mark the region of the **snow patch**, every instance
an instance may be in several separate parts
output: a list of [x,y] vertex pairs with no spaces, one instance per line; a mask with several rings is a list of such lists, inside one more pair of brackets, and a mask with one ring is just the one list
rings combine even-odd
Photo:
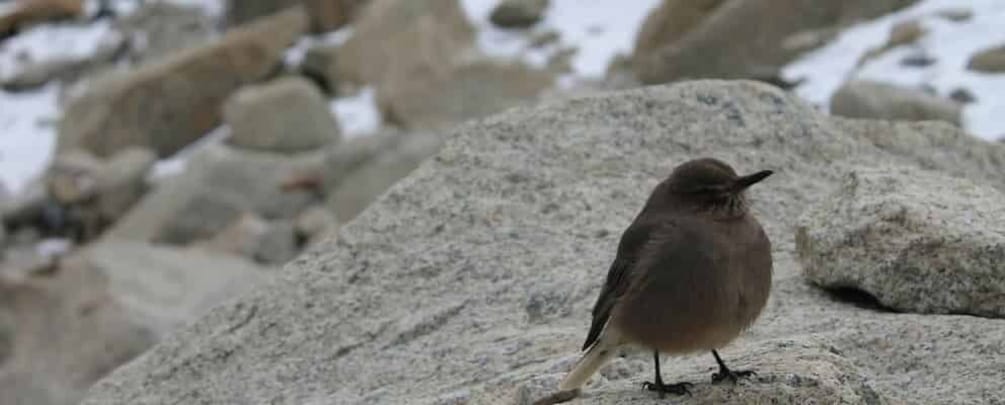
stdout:
[[32,179],[41,174],[47,166],[54,148],[56,127],[59,111],[57,103],[58,86],[51,84],[38,91],[20,93],[9,93],[0,91],[0,180],[9,191],[16,194]]
[[330,108],[335,115],[343,136],[350,138],[372,134],[378,131],[382,122],[382,116],[377,106],[376,99],[376,90],[372,87],[365,87],[355,95],[337,98],[330,103]]
[[[786,67],[782,75],[788,79],[807,79],[794,92],[825,110],[829,109],[829,98],[842,84],[851,79],[865,79],[912,87],[930,87],[945,98],[954,90],[964,87],[976,96],[977,101],[964,107],[964,124],[967,131],[984,139],[992,139],[1005,135],[1005,122],[999,118],[1005,114],[1005,75],[985,74],[966,70],[966,65],[973,53],[1005,42],[1005,0],[924,0],[909,8],[845,30],[829,45],[809,53]],[[856,64],[865,53],[884,44],[892,27],[896,24],[917,18],[928,32],[915,43],[895,48],[857,68]],[[940,10],[967,8],[973,11],[974,17],[967,21],[955,22],[937,15]],[[934,58],[935,63],[922,67],[902,66],[901,61],[905,56],[923,54]]]
[[518,57],[531,66],[543,66],[553,53],[563,48],[572,47],[578,50],[572,59],[572,68],[575,75],[581,78],[598,78],[604,76],[611,61],[619,54],[630,54],[634,45],[635,38],[646,16],[659,4],[661,0],[631,0],[621,1],[599,0],[552,0],[542,21],[529,30],[534,33],[557,32],[560,36],[557,44],[539,49],[531,48],[529,32],[521,30],[509,30],[495,27],[488,19],[498,0],[460,0],[469,18],[478,30],[478,47],[489,55],[504,58]]

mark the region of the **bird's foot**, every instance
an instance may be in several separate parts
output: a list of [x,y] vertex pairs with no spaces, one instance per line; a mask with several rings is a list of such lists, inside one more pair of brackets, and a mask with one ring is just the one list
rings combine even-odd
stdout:
[[657,381],[656,383],[648,382],[644,382],[642,385],[644,389],[658,393],[660,398],[664,397],[666,393],[669,393],[677,395],[691,395],[689,388],[693,386],[693,384],[688,382],[684,382],[673,384],[667,384]]
[[712,376],[712,383],[719,383],[725,380],[729,380],[735,384],[741,378],[749,378],[757,373],[753,370],[740,370],[734,371],[727,368],[720,368],[719,372],[714,373]]

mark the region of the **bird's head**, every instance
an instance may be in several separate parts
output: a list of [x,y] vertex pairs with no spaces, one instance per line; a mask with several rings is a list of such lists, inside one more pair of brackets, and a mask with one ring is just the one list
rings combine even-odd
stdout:
[[668,190],[675,200],[701,208],[713,208],[722,207],[732,210],[742,210],[744,206],[744,191],[751,186],[765,179],[773,173],[770,169],[742,176],[738,175],[732,167],[722,161],[711,158],[699,158],[683,163],[674,169],[666,183]]

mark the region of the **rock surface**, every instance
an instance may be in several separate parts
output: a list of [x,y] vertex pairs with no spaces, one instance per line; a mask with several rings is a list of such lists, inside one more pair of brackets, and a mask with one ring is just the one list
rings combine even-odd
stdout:
[[210,40],[215,31],[212,19],[197,7],[182,5],[170,2],[158,1],[154,2],[143,2],[138,9],[116,22],[118,28],[128,39],[129,44],[127,56],[132,64],[148,63],[190,47],[199,46]]
[[84,11],[84,0],[15,0],[13,6],[0,14],[0,40],[30,25],[47,21],[73,18],[82,15]]
[[970,70],[986,73],[1000,73],[1005,72],[1005,44],[1000,46],[989,48],[976,53],[972,56],[966,67]]
[[[790,36],[804,31],[826,29],[880,16],[910,5],[917,0],[857,0],[834,2],[821,2],[813,0],[732,0],[723,3],[677,39],[645,55],[635,52],[635,70],[641,81],[647,84],[664,83],[682,79],[707,78],[746,78],[761,79],[777,77],[779,69],[801,53],[798,48],[780,46]],[[750,21],[770,21],[770,24],[750,24]]]
[[395,68],[391,69],[377,92],[378,104],[386,121],[407,129],[430,130],[442,129],[470,119],[480,118],[525,102],[534,101],[539,94],[550,87],[553,81],[552,74],[516,63],[501,63],[486,61],[478,61],[453,66],[442,72],[418,72]]
[[372,142],[364,141],[352,149],[361,151],[366,156],[365,148],[376,146],[382,147],[368,159],[344,159],[349,153],[336,153],[328,159],[326,168],[333,169],[333,173],[328,174],[328,187],[331,191],[328,197],[329,208],[343,221],[349,221],[365,209],[389,188],[410,173],[424,161],[437,152],[442,144],[442,138],[439,134],[429,133],[411,133],[393,135],[385,139]]
[[505,28],[524,28],[532,26],[541,20],[545,11],[549,4],[549,0],[504,0],[495,7],[490,15],[490,20],[494,25]]
[[672,44],[683,37],[698,26],[726,0],[663,0],[646,18],[636,38],[633,53],[636,59],[640,60],[661,48]]
[[108,156],[128,146],[143,146],[155,150],[159,156],[168,156],[204,135],[221,122],[221,106],[230,93],[243,85],[255,82],[269,75],[278,64],[283,51],[305,31],[307,22],[303,9],[295,8],[232,31],[213,43],[189,49],[121,75],[115,75],[90,84],[87,91],[70,102],[60,123],[57,151],[84,148],[99,156]]
[[[706,355],[668,359],[663,372],[669,381],[695,381],[695,403],[747,403],[746,398],[784,398],[800,404],[811,394],[818,403],[885,403],[897,397],[908,403],[992,403],[1005,401],[999,386],[1005,367],[1005,320],[880,312],[839,301],[805,283],[795,256],[793,227],[800,212],[828,197],[845,169],[884,162],[957,175],[1005,189],[1005,146],[975,139],[946,124],[851,120],[829,117],[770,86],[747,82],[704,81],[635,90],[513,110],[456,128],[442,150],[341,229],[337,242],[320,246],[292,261],[274,283],[216,309],[93,387],[83,404],[188,402],[403,403],[482,403],[528,401],[554,387],[576,358],[589,321],[589,311],[614,252],[617,239],[651,190],[677,163],[699,156],[715,155],[745,172],[772,168],[777,174],[750,194],[751,203],[773,241],[775,260],[774,293],[759,323],[722,353],[735,367],[756,366],[763,377],[728,390],[707,384],[715,362]],[[666,403],[639,390],[639,383],[652,377],[649,353],[635,353],[606,367],[577,404],[601,404],[632,397],[639,403]],[[794,348],[774,343],[787,340],[797,343]]]
[[854,288],[871,294],[883,305],[897,310],[925,313],[962,313],[1005,318],[1005,272],[999,271],[1005,259],[1005,194],[989,186],[982,186],[969,181],[909,168],[887,167],[879,169],[854,171],[847,175],[838,191],[803,215],[797,231],[797,249],[808,279],[826,288]]
[[229,0],[227,6],[227,20],[230,25],[240,25],[296,5],[301,4],[305,7],[311,20],[311,27],[314,32],[325,32],[335,30],[349,23],[355,16],[370,0]]
[[[111,370],[139,354],[171,331],[199,316],[211,306],[241,293],[263,280],[266,273],[259,267],[235,257],[128,242],[97,243],[64,260],[59,269],[44,277],[35,277],[13,284],[0,277],[0,329],[4,328],[5,317],[17,326],[8,343],[10,357],[7,362],[0,361],[0,403],[11,404],[52,405],[77,404],[88,387]],[[0,330],[0,353],[3,349],[4,332]]]
[[362,11],[353,27],[353,35],[341,46],[335,59],[337,74],[332,75],[342,81],[359,84],[371,84],[379,87],[388,71],[392,68],[412,72],[441,72],[451,67],[456,60],[474,44],[474,30],[457,0],[373,0]]
[[844,85],[835,92],[830,101],[832,114],[853,118],[863,118],[918,121],[931,120],[941,120],[961,126],[961,106],[951,100],[945,99],[917,90],[878,82],[855,80]]
[[224,107],[224,118],[232,133],[226,141],[232,146],[246,149],[282,153],[295,153],[316,149],[340,140],[339,126],[325,99],[318,88],[308,80],[297,77],[284,77],[261,85],[246,87],[236,92],[227,102]]
[[184,173],[168,181],[146,196],[108,232],[111,237],[125,240],[158,242],[181,245],[210,238],[246,212],[251,212],[268,219],[293,219],[302,210],[320,199],[309,191],[283,191],[282,184],[289,176],[322,165],[326,154],[319,152],[292,154],[264,153],[233,148],[224,144],[208,147],[191,157]]

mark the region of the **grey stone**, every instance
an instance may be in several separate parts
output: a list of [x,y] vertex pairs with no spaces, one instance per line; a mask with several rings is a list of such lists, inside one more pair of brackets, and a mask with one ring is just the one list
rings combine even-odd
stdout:
[[275,221],[267,227],[260,240],[253,257],[257,262],[272,265],[280,265],[284,264],[295,257],[298,252],[295,229],[294,224],[290,221]]
[[116,22],[117,28],[128,38],[129,44],[126,56],[132,64],[149,63],[191,47],[200,45],[210,40],[216,31],[213,20],[199,7],[189,6],[168,2],[154,1],[140,3],[137,9]]
[[318,241],[322,238],[336,233],[340,222],[332,211],[321,205],[317,205],[306,209],[295,219],[295,228],[297,237],[303,239],[309,244]]
[[231,25],[240,25],[302,3],[306,9],[311,20],[311,27],[314,32],[324,32],[333,31],[348,24],[370,0],[228,0],[227,5],[227,22]]
[[[653,84],[699,78],[746,79],[776,79],[781,68],[805,51],[796,47],[779,46],[788,38],[800,32],[826,30],[848,25],[879,17],[913,4],[917,0],[849,0],[837,2],[821,2],[814,0],[734,0],[722,2],[717,0],[664,0],[664,6],[653,10],[654,14],[663,13],[664,17],[647,23],[655,26],[643,31],[645,40],[636,45],[649,44],[634,53],[636,74],[644,84]],[[660,26],[659,21],[681,21],[680,25]],[[770,21],[770,24],[750,24],[751,21]],[[677,9],[684,13],[675,16]]]
[[151,148],[161,157],[170,155],[204,135],[220,123],[222,104],[234,90],[267,77],[278,66],[283,51],[305,32],[307,23],[303,8],[295,8],[229,32],[220,38],[198,47],[194,47],[132,70],[90,83],[85,91],[71,99],[60,122],[57,143],[57,152],[81,148],[101,157],[109,156],[126,147],[139,146]]
[[967,64],[967,69],[984,73],[1000,73],[1005,72],[1005,44],[985,49],[973,54]]
[[266,269],[240,257],[192,249],[184,249],[153,245],[140,242],[112,241],[99,243],[87,249],[85,253],[88,265],[98,269],[108,280],[108,294],[121,303],[135,321],[154,334],[155,338],[162,338],[178,327],[200,316],[217,303],[239,295],[266,279]]
[[480,118],[517,105],[535,100],[542,91],[551,87],[553,80],[552,73],[516,63],[501,63],[490,61],[475,61],[455,65],[441,72],[418,72],[392,67],[377,91],[377,101],[385,120],[406,129],[435,130],[446,128],[467,120]]
[[400,136],[396,142],[350,172],[334,186],[328,198],[329,206],[337,217],[345,221],[350,221],[366,208],[389,188],[410,173],[424,161],[438,151],[442,143],[441,135],[430,133],[413,133]]
[[474,45],[474,30],[458,0],[372,0],[361,12],[353,26],[353,35],[340,47],[336,61],[336,72],[333,76],[346,83],[380,85],[390,68],[416,72],[439,72],[448,68]]
[[[670,381],[692,381],[695,403],[749,403],[747,397],[782,403],[992,403],[1005,401],[999,386],[1003,376],[1005,320],[953,315],[937,316],[874,311],[837,300],[805,282],[796,255],[793,230],[800,212],[829,197],[845,170],[883,163],[946,173],[1005,189],[1005,145],[979,140],[948,124],[841,119],[828,116],[777,88],[752,82],[695,81],[599,95],[515,109],[453,129],[439,153],[381,195],[367,210],[340,228],[338,240],[317,247],[290,262],[276,281],[215,309],[94,386],[83,404],[149,404],[176,401],[243,403],[434,403],[469,399],[471,403],[516,403],[553,390],[577,357],[589,322],[589,314],[621,233],[654,187],[676,164],[698,156],[717,156],[744,172],[771,168],[777,174],[750,193],[750,202],[773,242],[775,261],[773,295],[762,317],[739,341],[720,352],[733,368],[757,367],[758,376],[735,387],[709,384],[716,363],[708,354],[675,358],[663,374]],[[633,401],[640,404],[666,404],[655,395],[639,390],[639,382],[651,378],[651,352],[630,352],[600,372],[576,404],[594,404]],[[569,302],[544,308],[533,324],[526,309],[535,286],[554,286]],[[567,316],[556,316],[564,304],[573,311]]]
[[961,108],[957,103],[921,91],[878,82],[855,80],[844,85],[835,92],[830,101],[832,114],[853,118],[864,118],[919,121],[928,120],[941,120],[961,126]]
[[956,8],[950,8],[941,10],[936,13],[940,17],[956,22],[963,22],[969,20],[973,17],[973,12],[971,9],[963,7]]
[[156,154],[149,149],[132,147],[124,149],[111,156],[96,176],[95,180],[97,191],[97,210],[102,220],[110,223],[116,220],[127,212],[137,202],[144,196],[148,189],[146,179],[157,160]]
[[965,88],[957,88],[950,92],[949,97],[952,100],[962,104],[969,104],[977,101],[976,97],[969,89]]
[[243,256],[258,263],[270,265],[282,265],[297,255],[298,249],[296,229],[291,221],[275,221],[271,223],[252,213],[244,213],[205,243],[199,245],[212,250]]
[[996,270],[1005,258],[1005,194],[991,187],[952,177],[920,171],[915,168],[886,167],[881,169],[857,170],[847,175],[839,189],[822,203],[809,209],[801,218],[797,233],[797,248],[808,279],[826,288],[854,288],[871,294],[883,305],[899,310],[926,313],[964,313],[985,316],[1005,317],[1005,275]]
[[232,133],[226,141],[232,146],[249,149],[285,153],[294,153],[315,149],[338,141],[340,137],[338,124],[325,99],[317,88],[309,81],[296,77],[284,77],[265,84],[246,87],[236,92],[226,103],[224,109],[224,118]]
[[16,332],[15,323],[11,314],[4,308],[0,308],[0,367],[2,367],[3,363],[7,360],[13,350],[13,342]]
[[338,73],[338,68],[336,63],[339,47],[328,44],[317,44],[310,47],[305,54],[304,58],[299,67],[301,74],[315,81],[327,94],[332,95],[337,94],[339,80]]
[[165,182],[147,195],[109,230],[109,237],[137,241],[156,241],[183,245],[197,240],[210,238],[239,217],[242,213],[251,212],[267,219],[292,219],[306,207],[321,200],[314,192],[305,190],[284,191],[282,185],[289,177],[306,170],[321,167],[326,152],[320,151],[296,154],[267,153],[233,148],[225,144],[209,145],[192,156],[182,174]]
[[490,21],[497,26],[507,28],[524,28],[532,26],[541,20],[545,11],[549,4],[549,0],[502,0],[490,14]]
[[[140,354],[154,343],[154,334],[131,317],[120,302],[107,294],[107,277],[78,257],[63,261],[59,270],[44,277],[32,277],[16,283],[7,283],[0,278],[0,312],[8,311],[18,329],[10,345],[11,351],[7,361],[0,364],[0,401],[5,404],[66,405],[78,403],[90,385],[116,367]],[[146,269],[146,263],[140,263],[128,271],[143,273]]]

